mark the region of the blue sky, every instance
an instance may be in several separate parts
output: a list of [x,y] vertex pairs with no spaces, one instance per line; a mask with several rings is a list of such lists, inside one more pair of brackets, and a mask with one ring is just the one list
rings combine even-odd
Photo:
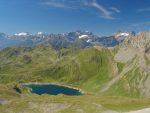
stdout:
[[39,31],[50,33],[60,33],[73,31],[80,30],[87,30],[99,35],[110,35],[119,30],[124,31],[142,31],[149,30],[150,26],[150,0],[0,0],[0,31],[5,33],[12,34],[20,32],[28,32],[35,33]]

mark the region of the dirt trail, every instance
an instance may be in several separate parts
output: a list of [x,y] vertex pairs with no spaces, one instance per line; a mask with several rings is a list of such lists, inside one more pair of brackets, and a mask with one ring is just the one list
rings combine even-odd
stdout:
[[150,108],[145,108],[145,109],[133,111],[127,112],[121,112],[109,111],[105,111],[101,113],[150,113]]
[[145,109],[134,111],[128,112],[124,112],[127,113],[150,113],[150,108],[145,108]]
[[105,85],[107,86],[104,86],[101,90],[101,92],[105,92],[106,91],[113,85],[118,81],[127,73],[134,68],[135,64],[136,59],[135,61],[134,59],[134,62],[126,65],[120,74],[119,74],[114,78]]

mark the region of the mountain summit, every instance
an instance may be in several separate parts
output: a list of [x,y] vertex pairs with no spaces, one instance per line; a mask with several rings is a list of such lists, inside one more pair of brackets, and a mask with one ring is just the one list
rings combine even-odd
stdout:
[[16,35],[8,36],[3,34],[1,37],[6,38],[5,43],[8,42],[14,41],[15,43],[12,44],[10,43],[6,45],[4,43],[2,47],[1,45],[1,48],[10,47],[16,45],[16,46],[19,45],[29,46],[43,44],[51,44],[55,46],[64,47],[66,47],[85,48],[93,46],[102,46],[111,47],[115,46],[119,44],[119,40],[114,36],[100,36],[102,37],[93,34],[92,32],[86,31],[78,31],[74,32],[70,32],[61,34],[48,34],[41,32],[36,33],[38,34],[31,34],[28,32],[23,32],[15,34]]

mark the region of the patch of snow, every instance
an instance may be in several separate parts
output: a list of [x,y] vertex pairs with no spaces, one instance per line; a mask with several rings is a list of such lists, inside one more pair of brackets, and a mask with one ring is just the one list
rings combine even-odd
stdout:
[[80,39],[84,38],[88,38],[88,35],[83,35],[79,36]]
[[124,32],[120,33],[119,33],[115,36],[118,37],[125,36],[126,37],[130,35],[130,33]]
[[36,34],[41,35],[43,34],[43,32],[39,32]]
[[76,32],[77,35],[80,35],[80,32]]
[[14,35],[19,36],[26,36],[30,34],[26,32],[22,32]]
[[92,41],[89,39],[88,38],[87,43]]

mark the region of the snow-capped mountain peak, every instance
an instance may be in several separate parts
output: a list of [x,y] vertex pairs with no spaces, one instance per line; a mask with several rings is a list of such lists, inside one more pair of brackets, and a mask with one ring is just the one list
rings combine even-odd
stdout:
[[15,34],[15,36],[26,36],[30,35],[30,34],[26,32],[23,32]]
[[116,36],[117,37],[122,37],[123,36],[127,37],[131,34],[127,32],[119,32],[121,33],[117,33]]
[[[0,48],[9,47],[16,45],[20,45],[31,46],[42,44],[51,44],[55,46],[62,47],[77,47],[81,48],[94,46],[94,45],[99,46],[107,46],[109,47],[117,45],[119,43],[117,39],[112,36],[108,37],[100,37],[95,35],[91,32],[85,31],[77,31],[73,32],[69,32],[61,34],[47,34],[42,32],[38,32],[35,34],[31,34],[28,32],[22,32],[12,35],[8,36],[4,34],[0,34],[0,42],[1,42],[5,43],[2,45],[0,45]],[[8,42],[6,43],[3,42]]]
[[79,36],[79,40],[80,39],[88,38],[88,35],[83,35]]

